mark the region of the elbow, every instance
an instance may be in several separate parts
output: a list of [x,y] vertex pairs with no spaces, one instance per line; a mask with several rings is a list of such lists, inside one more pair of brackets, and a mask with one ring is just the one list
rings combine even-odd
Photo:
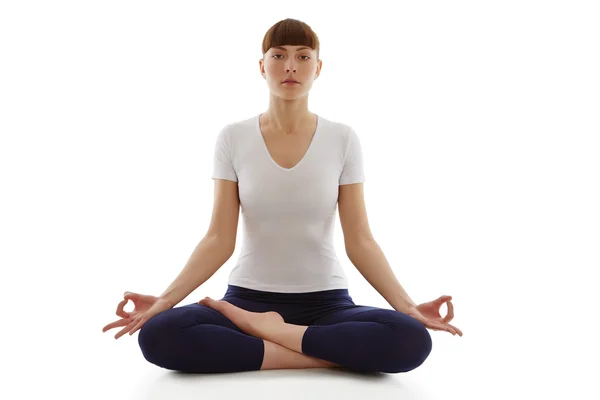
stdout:
[[224,254],[229,258],[234,254],[236,244],[235,240],[216,234],[211,235],[206,235],[204,239],[209,241]]
[[363,239],[349,240],[345,242],[345,251],[347,256],[351,261],[364,251],[369,248],[376,243],[373,238]]
[[227,253],[228,255],[228,259],[232,256],[235,251],[235,243],[234,245],[230,247]]
[[222,245],[223,250],[226,255],[227,255],[228,259],[232,256],[235,250],[235,243],[227,242],[223,242]]

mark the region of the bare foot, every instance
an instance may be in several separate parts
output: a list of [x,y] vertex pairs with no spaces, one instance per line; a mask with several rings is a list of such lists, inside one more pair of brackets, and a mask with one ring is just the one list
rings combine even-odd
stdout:
[[230,320],[241,330],[245,333],[265,340],[264,333],[273,329],[285,322],[282,316],[276,312],[271,311],[262,313],[252,312],[242,309],[224,300],[215,300],[207,297],[197,303],[216,309]]

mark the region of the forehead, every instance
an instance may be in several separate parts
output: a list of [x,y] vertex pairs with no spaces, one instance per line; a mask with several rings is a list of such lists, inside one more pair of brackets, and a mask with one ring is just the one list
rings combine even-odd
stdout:
[[270,49],[273,50],[284,50],[282,51],[294,50],[294,47],[297,51],[306,50],[304,49],[313,50],[309,47],[305,46],[274,46]]

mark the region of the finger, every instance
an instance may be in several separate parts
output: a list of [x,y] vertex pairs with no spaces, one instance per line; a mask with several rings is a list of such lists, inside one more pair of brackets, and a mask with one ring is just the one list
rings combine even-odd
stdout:
[[131,322],[131,320],[127,318],[123,319],[121,319],[113,322],[103,327],[102,331],[105,332],[113,328],[123,326]]
[[456,335],[456,331],[455,333],[451,328],[445,327],[440,330],[445,331],[451,333],[452,335]]
[[436,300],[435,301],[436,303],[441,305],[442,304],[452,299],[452,296],[446,295],[442,295]]
[[443,322],[450,322],[454,317],[454,310],[453,303],[450,301],[446,302],[448,309],[447,315],[444,317]]
[[442,330],[446,331],[454,335],[457,333],[451,325],[447,324],[446,324],[441,323],[437,325],[440,326]]
[[135,303],[139,300],[140,296],[139,294],[131,292],[126,292],[124,296],[124,298],[130,300]]
[[132,321],[129,324],[115,335],[115,339],[117,339],[122,336],[130,330],[133,325],[134,327],[137,322],[137,319]]
[[454,335],[457,333],[451,328],[445,325],[440,325],[441,330],[446,331]]
[[445,330],[446,330],[454,335],[458,334],[457,333],[457,332],[453,326],[449,324],[445,324]]
[[437,331],[438,330],[443,330],[443,327],[438,324],[435,323],[428,320],[424,322],[424,324],[427,328],[432,329]]
[[128,291],[124,293],[124,298],[129,299],[135,302],[139,297],[140,296],[136,293],[130,292]]
[[458,328],[452,325],[448,324],[451,327],[458,333],[458,335],[462,337],[463,335],[462,331]]
[[124,306],[127,304],[128,300],[127,299],[123,299],[125,300],[120,301],[117,307],[116,315],[122,318],[128,318],[129,316],[129,314],[123,310]]
[[133,335],[133,333],[134,333],[143,326],[146,321],[146,320],[142,318],[139,322],[129,333],[129,335]]
[[430,325],[433,329],[442,331],[446,331],[453,334],[454,336],[455,332],[450,327],[442,324],[433,323],[429,323],[429,327]]

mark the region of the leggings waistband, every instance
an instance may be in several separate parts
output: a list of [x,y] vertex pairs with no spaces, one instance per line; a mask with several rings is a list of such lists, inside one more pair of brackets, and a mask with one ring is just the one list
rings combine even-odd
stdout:
[[303,303],[315,301],[351,300],[350,294],[348,289],[335,289],[322,291],[299,293],[286,293],[262,291],[242,287],[234,285],[228,285],[228,288],[224,298],[230,296],[254,301],[275,302]]

